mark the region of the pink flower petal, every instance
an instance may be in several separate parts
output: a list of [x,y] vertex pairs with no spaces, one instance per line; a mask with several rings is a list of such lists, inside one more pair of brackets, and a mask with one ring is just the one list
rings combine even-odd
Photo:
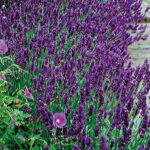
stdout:
[[25,141],[25,137],[23,136],[18,136],[19,139]]
[[8,50],[8,48],[5,41],[2,39],[0,39],[0,54],[5,54]]
[[25,87],[24,93],[25,91],[25,96],[30,99],[34,99],[32,95],[29,91],[27,87]]
[[53,117],[53,123],[55,127],[62,128],[66,125],[67,119],[66,121],[66,117],[64,113],[55,113]]
[[6,80],[5,74],[0,74],[0,79],[5,80]]

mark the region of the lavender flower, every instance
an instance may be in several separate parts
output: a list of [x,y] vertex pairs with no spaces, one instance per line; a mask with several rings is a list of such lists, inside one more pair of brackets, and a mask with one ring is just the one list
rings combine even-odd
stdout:
[[112,149],[114,145],[115,141],[114,139],[111,139],[110,144],[110,149]]
[[94,110],[94,106],[92,105],[90,105],[88,109],[88,111],[90,116],[93,114]]
[[91,145],[91,141],[92,141],[90,137],[86,137],[84,143],[86,144],[84,145],[90,146]]
[[98,123],[95,127],[95,136],[98,136],[99,135],[100,125]]
[[12,88],[12,84],[8,84],[8,89],[11,89]]
[[139,148],[138,146],[138,150],[146,150],[144,146],[140,146]]
[[75,144],[73,148],[73,150],[81,150],[79,146],[76,144]]
[[44,148],[44,150],[49,150],[49,146],[47,145],[45,145]]
[[102,135],[100,139],[100,149],[103,150],[108,150],[106,142],[106,138]]

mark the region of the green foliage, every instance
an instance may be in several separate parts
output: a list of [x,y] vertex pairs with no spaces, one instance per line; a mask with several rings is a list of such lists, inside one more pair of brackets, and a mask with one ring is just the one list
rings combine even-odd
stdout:
[[0,93],[3,93],[7,91],[8,89],[8,85],[7,81],[5,81],[1,79],[0,80]]
[[[54,137],[50,138],[47,131],[43,126],[39,120],[39,118],[35,116],[36,108],[36,101],[32,100],[29,99],[25,97],[25,93],[23,88],[27,86],[28,88],[31,84],[30,81],[31,77],[36,76],[36,78],[41,71],[42,69],[41,63],[37,62],[36,63],[40,70],[37,74],[29,74],[28,70],[31,63],[31,59],[27,65],[27,66],[26,70],[21,69],[19,66],[14,63],[14,56],[4,56],[0,57],[0,74],[1,74],[5,75],[6,79],[7,80],[0,79],[0,149],[2,146],[6,146],[5,150],[8,149],[25,150],[23,149],[36,150],[43,150],[44,145],[48,145],[48,141],[49,142],[55,143],[54,145],[52,144],[50,148],[54,150],[58,150],[60,143],[56,143],[55,142],[56,138],[55,139],[56,131],[53,131],[53,136]],[[58,89],[56,86],[57,95],[58,95],[55,101],[50,105],[50,109],[54,112],[57,110],[56,103],[58,104],[59,101],[60,105],[63,101],[64,100],[60,97],[59,96]],[[39,55],[39,60],[43,60],[47,53],[42,53],[40,54]],[[28,35],[28,40],[30,40],[34,37],[33,33],[27,33]],[[31,113],[25,113],[24,110],[25,108],[32,109]],[[61,112],[65,112],[64,108],[63,106]],[[35,132],[39,131],[43,134],[38,134]],[[9,88],[8,87],[10,83],[13,87]],[[24,138],[24,140],[19,138],[20,136]]]
[[[32,101],[25,97],[25,94],[23,88],[27,85],[29,77],[29,73],[26,71],[22,69],[17,65],[14,62],[14,58],[12,57],[6,56],[4,57],[0,57],[0,74],[1,74],[5,75],[6,79],[7,80],[0,79],[0,147],[2,146],[6,146],[8,147],[4,149],[14,149],[14,148],[19,150],[28,149],[33,150],[31,149],[41,150],[43,146],[47,144],[47,142],[39,135],[37,135],[33,132],[42,128],[42,126],[39,122],[35,122],[35,120],[33,120],[33,113],[25,113],[24,110],[26,108],[30,109],[35,107],[32,106],[35,106],[35,102]],[[25,140],[21,140],[18,136],[22,136],[26,139]],[[12,86],[9,90],[8,86],[10,83]],[[37,148],[36,144],[40,146]]]

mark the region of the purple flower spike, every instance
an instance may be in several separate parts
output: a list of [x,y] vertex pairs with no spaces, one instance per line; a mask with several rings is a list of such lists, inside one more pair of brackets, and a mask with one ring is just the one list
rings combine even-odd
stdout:
[[67,121],[66,118],[65,114],[61,113],[55,113],[53,117],[53,123],[55,127],[62,128],[65,126]]
[[47,145],[45,145],[44,148],[44,150],[49,150],[49,146]]
[[0,39],[0,54],[5,54],[8,50],[8,48],[4,40],[2,39]]
[[80,150],[80,147],[76,144],[75,143],[73,150]]

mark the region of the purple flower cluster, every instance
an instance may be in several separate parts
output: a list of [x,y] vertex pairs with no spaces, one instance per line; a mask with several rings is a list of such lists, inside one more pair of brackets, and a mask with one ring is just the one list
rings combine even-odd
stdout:
[[108,150],[105,137],[102,135],[100,139],[100,149],[103,150]]
[[[132,128],[133,119],[139,114],[142,116],[142,122],[138,132],[142,138],[148,130],[150,121],[148,117],[149,107],[147,104],[146,97],[150,89],[150,71],[148,62],[146,59],[143,65],[133,69],[128,52],[128,46],[135,42],[146,38],[143,34],[146,28],[146,26],[136,24],[143,20],[143,16],[140,11],[142,0],[137,1],[131,0],[127,1],[117,0],[110,0],[104,3],[97,0],[73,0],[69,1],[61,0],[51,0],[53,1],[41,0],[37,1],[33,0],[27,0],[26,2],[20,1],[11,5],[13,6],[8,10],[3,9],[0,15],[5,15],[5,18],[0,16],[0,40],[7,36],[8,50],[8,54],[15,54],[16,58],[16,63],[23,68],[27,68],[33,76],[35,74],[38,76],[31,78],[33,92],[37,101],[37,111],[42,123],[47,129],[51,137],[52,131],[56,126],[64,129],[67,121],[67,130],[64,134],[71,137],[81,145],[74,145],[74,149],[85,149],[90,146],[91,150],[95,139],[88,136],[87,129],[94,116],[95,124],[92,128],[95,137],[100,138],[99,145],[100,149],[108,149],[108,139],[104,136],[100,136],[100,130],[104,118],[110,117],[112,121],[110,123],[109,134],[115,129],[123,130],[122,136],[118,138],[118,147],[122,148],[131,142]],[[60,114],[58,109],[50,108],[54,103],[64,109],[66,114]],[[32,61],[28,69],[26,65],[30,59]],[[111,148],[115,143],[111,138]],[[33,32],[31,36],[29,32]],[[143,88],[140,89],[142,83]],[[108,98],[110,99],[108,103]]]

